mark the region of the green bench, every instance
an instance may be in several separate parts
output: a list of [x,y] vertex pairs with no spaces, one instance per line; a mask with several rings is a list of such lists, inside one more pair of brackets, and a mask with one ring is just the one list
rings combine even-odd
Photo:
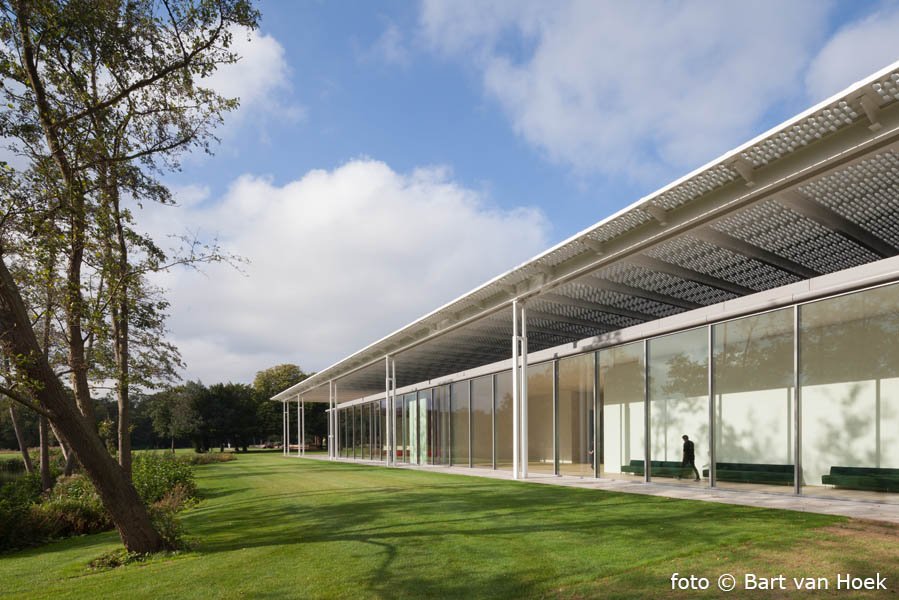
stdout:
[[[692,478],[692,471],[688,468],[684,469],[681,462],[673,461],[650,461],[651,476],[656,477],[675,477],[682,476],[685,471]],[[620,470],[624,473],[631,473],[637,475],[644,475],[645,465],[643,459],[632,459],[628,465],[623,465]]]
[[[740,463],[733,463],[721,462],[715,464],[716,481],[721,481],[778,485],[792,485],[794,481],[794,465],[784,464]],[[705,477],[709,477],[709,469],[707,468],[702,470]]]
[[899,469],[893,468],[861,467],[831,466],[829,475],[822,475],[822,483],[842,488],[872,491],[899,492]]

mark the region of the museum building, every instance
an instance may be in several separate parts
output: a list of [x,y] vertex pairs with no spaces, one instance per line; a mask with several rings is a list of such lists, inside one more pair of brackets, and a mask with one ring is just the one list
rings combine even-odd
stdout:
[[[305,402],[328,402],[331,459],[508,470],[516,477],[566,475],[899,503],[899,67],[896,63],[462,296],[272,397],[284,405],[284,421],[285,453],[303,453]],[[696,472],[682,463],[684,434],[694,443]]]

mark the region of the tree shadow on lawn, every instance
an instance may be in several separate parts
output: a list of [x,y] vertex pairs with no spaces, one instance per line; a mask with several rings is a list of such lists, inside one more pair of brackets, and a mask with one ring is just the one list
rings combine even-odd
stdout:
[[[380,553],[376,564],[366,570],[357,583],[370,595],[458,597],[484,594],[509,597],[538,595],[538,588],[547,593],[547,573],[526,559],[528,550],[558,559],[563,573],[565,564],[597,577],[613,575],[640,565],[749,541],[774,546],[779,544],[777,532],[804,517],[809,525],[833,523],[834,519],[805,514],[586,490],[492,483],[481,485],[464,484],[436,484],[404,488],[365,488],[341,494],[319,492],[278,494],[265,500],[249,499],[218,507],[190,531],[208,540],[197,549],[200,553],[226,552],[248,547],[337,544],[338,550],[322,548],[314,552],[335,553],[347,560],[373,546]],[[484,560],[499,562],[488,569],[442,569],[436,574],[430,565],[448,560],[463,564],[479,554]],[[409,562],[427,565],[425,569],[408,568]],[[253,532],[251,537],[238,532]]]

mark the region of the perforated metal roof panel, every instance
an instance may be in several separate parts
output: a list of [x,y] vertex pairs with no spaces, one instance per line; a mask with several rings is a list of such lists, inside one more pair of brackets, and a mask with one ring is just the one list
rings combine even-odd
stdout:
[[398,386],[415,385],[511,357],[511,302],[516,299],[527,301],[529,351],[538,351],[897,255],[899,251],[899,71],[898,62],[539,255],[273,397],[281,401],[301,396],[307,401],[328,401],[328,383],[336,382],[340,402],[384,392],[386,356],[396,359]]

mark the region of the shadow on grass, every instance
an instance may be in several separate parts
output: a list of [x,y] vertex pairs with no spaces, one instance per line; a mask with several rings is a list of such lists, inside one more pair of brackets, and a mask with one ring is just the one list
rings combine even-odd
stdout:
[[[301,489],[237,500],[212,507],[199,519],[191,520],[191,533],[206,541],[196,550],[207,555],[255,547],[298,545],[347,560],[373,561],[356,580],[361,596],[410,597],[469,597],[483,595],[486,589],[493,597],[528,597],[548,594],[546,563],[558,562],[555,573],[581,572],[590,577],[607,577],[659,561],[749,542],[778,545],[782,528],[800,529],[834,522],[833,518],[797,513],[579,489],[465,478],[410,471],[381,471],[375,474],[369,466],[304,463],[296,475],[311,478],[321,477],[326,488]],[[447,577],[445,572],[424,560],[456,560],[461,554],[470,564],[463,577]],[[258,468],[238,474],[253,477],[284,475],[282,464],[269,469]],[[343,487],[332,487],[334,477],[346,476]],[[542,556],[543,562],[532,562],[533,556]],[[584,551],[571,553],[572,547],[582,547]],[[354,473],[366,476],[354,481]],[[372,485],[374,480],[390,485]]]

